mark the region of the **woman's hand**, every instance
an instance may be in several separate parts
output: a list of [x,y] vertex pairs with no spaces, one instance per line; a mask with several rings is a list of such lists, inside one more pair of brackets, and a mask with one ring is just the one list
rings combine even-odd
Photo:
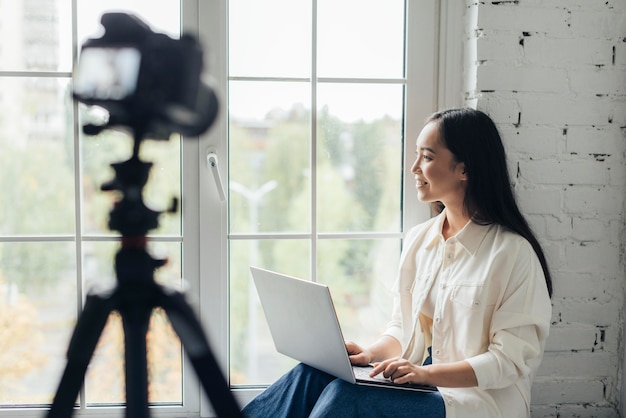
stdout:
[[478,381],[475,373],[469,362],[465,361],[446,363],[433,364],[425,366],[420,366],[409,361],[403,358],[393,358],[374,364],[374,368],[370,374],[373,377],[381,373],[384,377],[389,378],[395,383],[403,383],[424,384],[443,387],[474,387],[478,385]]
[[359,366],[363,366],[367,365],[372,362],[373,357],[371,351],[362,347],[355,343],[350,341],[346,341],[345,343],[351,364]]
[[415,384],[431,384],[427,382],[428,374],[426,368],[422,366],[419,366],[403,358],[393,358],[375,364],[370,376],[373,377],[381,373],[385,378],[389,378],[392,382],[400,384],[412,383]]

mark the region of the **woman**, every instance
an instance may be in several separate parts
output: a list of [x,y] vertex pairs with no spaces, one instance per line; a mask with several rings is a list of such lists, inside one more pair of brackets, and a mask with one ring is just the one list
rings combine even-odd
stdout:
[[406,235],[396,285],[392,317],[386,332],[368,348],[346,341],[351,362],[356,365],[376,364],[371,375],[381,374],[398,383],[420,383],[438,386],[440,392],[422,393],[357,386],[334,378],[308,366],[298,365],[244,408],[246,416],[335,417],[508,417],[530,417],[530,387],[542,358],[551,318],[551,280],[544,254],[515,201],[507,168],[503,144],[493,121],[484,113],[470,109],[454,109],[431,115],[416,141],[416,160],[412,167],[419,199],[433,204],[441,210],[437,216],[411,229]]

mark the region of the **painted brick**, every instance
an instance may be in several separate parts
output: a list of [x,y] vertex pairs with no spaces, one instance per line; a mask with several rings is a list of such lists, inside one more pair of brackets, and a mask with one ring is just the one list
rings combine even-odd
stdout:
[[586,243],[575,242],[564,245],[566,266],[566,271],[579,272],[595,272],[599,274],[604,274],[617,275],[619,271],[619,261],[620,253],[618,244],[604,242],[597,242]]
[[600,128],[596,127],[582,126],[570,126],[563,129],[566,131],[566,151],[570,153],[593,155],[620,155],[626,152],[626,138],[622,137],[619,127],[615,126],[605,127]]
[[607,404],[603,406],[590,405],[589,403],[584,402],[576,405],[564,405],[558,408],[558,413],[552,417],[582,418],[620,418],[620,416],[613,405]]
[[[626,95],[622,95],[614,98],[610,114],[610,123],[620,127],[624,130],[623,134],[626,134]],[[626,77],[626,69],[624,73]]]
[[534,184],[566,184],[589,185],[603,185],[607,183],[608,179],[608,173],[605,166],[601,162],[578,160],[573,161],[559,160],[540,160],[536,161],[520,161],[519,166],[519,170],[522,177],[527,181]]
[[614,68],[613,65],[608,67],[594,67],[571,70],[568,73],[571,87],[571,91],[584,94],[607,95],[626,94],[626,78],[623,71]]
[[532,190],[520,190],[516,191],[519,206],[523,213],[528,214],[535,214],[558,213],[561,211],[561,195],[560,191],[555,192],[555,190],[547,189],[536,189]]
[[519,95],[518,102],[521,114],[520,121],[524,124],[562,126],[570,125],[577,126],[604,126],[608,124],[614,109],[614,105],[610,99],[578,95],[554,95],[538,93],[531,95]]
[[619,42],[619,41],[614,44],[615,49],[614,60],[614,65],[619,66],[626,66],[626,43],[625,41]]
[[549,156],[553,157],[560,152],[565,145],[565,137],[561,128],[548,126],[549,127],[524,127],[518,128],[509,125],[500,128],[499,130],[506,147],[508,156],[513,153],[526,154],[534,156],[548,157]]
[[530,36],[525,38],[524,45],[524,56],[528,63],[532,63],[544,66],[554,66],[564,68],[570,68],[574,66],[605,65],[612,65],[614,41],[602,39],[565,39],[549,38],[538,36]]
[[[568,379],[551,379],[543,377],[538,377],[534,382],[531,393],[531,398],[534,404],[550,404],[558,402],[563,403],[586,403],[601,402],[604,398],[604,383],[600,380]],[[551,417],[556,417],[556,414]]]
[[569,213],[587,217],[592,216],[600,216],[604,221],[612,220],[623,221],[623,191],[613,189],[609,187],[592,188],[576,187],[566,189],[563,193],[563,205],[565,210]]
[[[557,311],[562,322],[568,324],[584,324],[598,326],[603,326],[607,327],[619,321],[620,317],[621,300],[614,299],[604,302],[593,300],[580,300],[570,299],[561,303]],[[618,337],[613,334],[612,338]],[[602,268],[597,269],[602,270]]]
[[568,299],[595,299],[601,302],[605,301],[619,294],[622,289],[622,282],[615,276],[612,277],[604,275],[595,274],[595,272],[568,272],[560,271],[553,275],[555,298]]
[[613,9],[606,8],[599,10],[574,10],[570,11],[569,25],[573,34],[588,38],[596,38],[609,39],[619,35],[619,31],[615,29],[620,27],[624,28],[626,24],[624,19],[623,8],[621,13]]
[[482,91],[496,90],[503,91],[511,91],[556,92],[560,92],[564,93],[569,91],[568,75],[565,69],[541,67],[529,66],[521,66],[501,65],[490,63],[478,66],[478,77],[477,90]]
[[515,61],[521,59],[523,50],[520,44],[520,35],[506,32],[489,32],[487,36],[482,36],[477,39],[477,54],[476,58],[478,62],[489,61]]
[[562,216],[556,216],[559,214],[554,212],[554,216],[545,217],[546,229],[546,237],[551,240],[562,240],[567,239],[572,237],[572,223],[571,218]]
[[594,350],[597,345],[600,338],[600,334],[601,330],[597,327],[588,325],[570,325],[564,326],[560,325],[551,327],[549,338],[546,343],[546,352],[560,352],[583,351],[583,350],[590,351]]
[[481,94],[477,96],[478,100],[477,108],[489,114],[496,124],[513,124],[517,123],[519,119],[520,109],[519,103],[516,98],[504,97],[492,94]]
[[[567,378],[575,378],[579,376],[587,376],[590,380],[600,378],[610,373],[612,365],[616,362],[612,354],[604,352],[560,352],[556,353],[550,352],[546,352],[538,372],[538,377],[542,377],[557,376]],[[571,400],[581,401],[578,397]]]
[[504,7],[491,5],[487,3],[479,8],[478,23],[479,28],[499,29],[522,33],[527,32],[532,33],[537,32],[562,36],[570,32],[569,25],[570,13],[563,8],[557,8],[549,9],[542,7],[525,7],[523,3],[510,7]]
[[603,10],[616,11],[624,10],[623,0],[520,0],[522,1],[517,3],[522,3],[528,7],[542,7],[546,9],[557,8],[564,8],[568,10],[593,11]]
[[575,216],[571,218],[571,229],[573,238],[579,241],[606,241],[614,243],[617,243],[619,239],[620,227],[619,223],[616,220],[608,221],[597,218],[584,218],[580,216]]

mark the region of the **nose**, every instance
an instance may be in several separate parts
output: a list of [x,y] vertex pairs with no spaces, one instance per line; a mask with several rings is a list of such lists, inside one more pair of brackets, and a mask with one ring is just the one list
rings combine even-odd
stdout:
[[411,172],[415,174],[421,172],[420,163],[420,158],[421,157],[417,156],[411,168]]

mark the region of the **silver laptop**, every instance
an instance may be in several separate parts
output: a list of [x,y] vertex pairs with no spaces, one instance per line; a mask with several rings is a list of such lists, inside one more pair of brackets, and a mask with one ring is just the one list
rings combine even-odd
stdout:
[[328,286],[304,280],[252,266],[251,271],[273,340],[277,351],[298,361],[354,384],[418,391],[437,391],[437,387],[426,385],[396,384],[380,375],[373,378],[369,376],[372,366],[362,367],[351,365],[336,313]]

